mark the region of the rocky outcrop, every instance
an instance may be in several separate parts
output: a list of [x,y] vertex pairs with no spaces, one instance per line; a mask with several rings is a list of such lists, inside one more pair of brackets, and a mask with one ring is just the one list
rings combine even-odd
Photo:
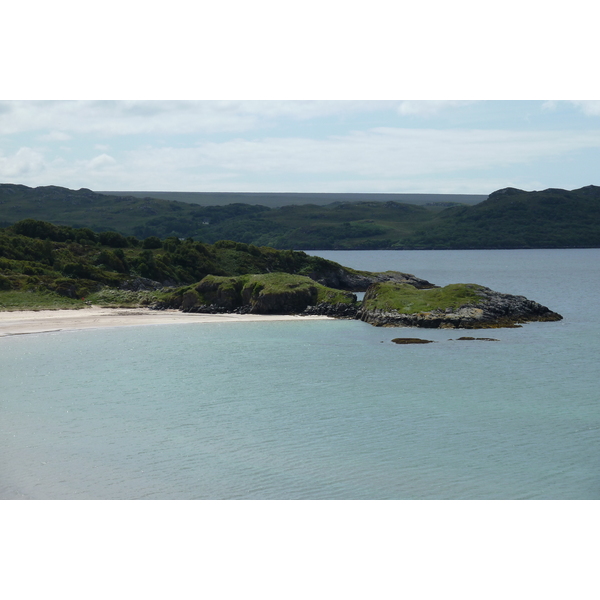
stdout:
[[265,294],[259,293],[250,295],[246,304],[250,306],[250,312],[254,314],[296,314],[301,313],[310,305],[315,304],[317,297],[317,288],[311,286]]
[[428,281],[414,276],[415,275],[394,271],[389,271],[377,273],[371,273],[358,271],[354,271],[340,267],[339,269],[335,268],[320,271],[319,273],[309,273],[308,276],[322,285],[336,289],[361,292],[366,291],[371,284],[381,282],[407,283],[418,289],[426,289],[438,287]]
[[[482,286],[472,286],[479,299],[459,306],[418,312],[406,312],[364,307],[358,313],[358,319],[376,326],[400,326],[430,328],[465,329],[477,329],[507,327],[518,327],[523,323],[538,321],[559,321],[563,317],[545,306],[521,296],[499,293]],[[365,304],[368,299],[369,291],[365,296]]]
[[557,321],[563,318],[545,306],[521,296],[498,293],[486,287],[473,284],[454,284],[441,288],[422,280],[414,281],[410,275],[394,272],[370,274],[376,281],[369,286],[361,304],[352,293],[324,287],[308,277],[281,273],[227,277],[208,276],[194,286],[176,291],[151,307],[155,309],[174,308],[193,313],[284,314],[316,315],[345,319],[356,319],[380,327],[409,327],[455,329],[478,329],[519,326],[523,323],[534,321]]
[[155,309],[176,308],[186,312],[217,313],[290,314],[301,314],[305,311],[319,307],[313,314],[322,314],[333,309],[337,316],[341,316],[345,305],[354,307],[347,315],[354,318],[356,314],[356,296],[349,292],[324,287],[308,277],[283,273],[269,273],[234,277],[207,276],[193,287],[177,290],[152,307]]
[[128,279],[121,284],[118,289],[126,291],[154,291],[164,287],[170,282],[164,283],[164,284],[150,279],[139,276],[135,276]]
[[[213,277],[209,276],[204,278],[196,285],[195,290],[197,299],[196,304],[200,303],[208,305],[214,305],[229,310],[239,307],[242,304],[241,297],[242,284],[238,278]],[[192,305],[188,303],[186,308],[190,309]],[[203,301],[198,300],[201,297]]]
[[326,316],[343,319],[356,319],[359,311],[359,307],[357,304],[337,303],[334,304],[322,302],[313,306],[309,306],[300,314],[307,316]]

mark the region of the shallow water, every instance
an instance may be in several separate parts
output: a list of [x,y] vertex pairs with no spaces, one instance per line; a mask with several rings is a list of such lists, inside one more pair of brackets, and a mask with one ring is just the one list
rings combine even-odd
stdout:
[[[464,332],[443,330],[381,329],[356,321],[325,321],[167,325],[72,331],[0,339],[0,371],[2,379],[0,441],[0,498],[188,499],[594,499],[600,497],[600,426],[598,358],[600,324],[593,305],[599,289],[600,250],[595,250],[503,251],[319,252],[322,256],[359,269],[407,271],[441,285],[454,282],[476,282],[503,292],[523,294],[564,315],[562,322],[529,324],[521,328]],[[432,339],[437,344],[398,346],[390,341],[398,336]],[[499,342],[449,341],[465,335],[499,338]]]

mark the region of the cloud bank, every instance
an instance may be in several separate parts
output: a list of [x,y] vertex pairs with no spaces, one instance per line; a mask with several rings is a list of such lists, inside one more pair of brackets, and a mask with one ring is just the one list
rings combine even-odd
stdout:
[[[343,191],[489,193],[498,187],[515,186],[566,187],[593,183],[600,149],[600,128],[594,128],[596,115],[600,115],[599,102],[512,103],[503,122],[499,117],[506,104],[452,102],[364,102],[330,101],[308,102],[227,101],[219,102],[128,101],[28,102],[0,102],[0,181],[33,185],[59,185],[100,190],[245,191]],[[544,127],[530,125],[531,115],[546,119]],[[579,115],[579,121],[569,128],[564,115]]]

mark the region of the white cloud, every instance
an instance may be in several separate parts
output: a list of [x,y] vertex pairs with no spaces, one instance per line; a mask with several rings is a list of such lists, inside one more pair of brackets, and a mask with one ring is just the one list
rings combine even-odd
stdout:
[[39,136],[40,141],[68,141],[72,139],[72,136],[64,132],[60,131],[52,131],[46,134]]
[[600,101],[593,101],[589,100],[587,101],[573,101],[572,103],[587,116],[600,116]]
[[392,108],[397,104],[390,102],[330,101],[10,101],[0,103],[0,134],[13,134],[31,131],[51,131],[43,135],[48,139],[57,139],[56,135],[96,134],[104,136],[119,136],[143,134],[160,134],[167,135],[196,133],[243,132],[255,129],[260,125],[273,123],[278,119],[304,120],[313,118]]
[[8,178],[29,176],[37,174],[44,169],[44,158],[40,153],[28,147],[22,147],[12,156],[5,157],[0,154],[0,177],[4,182]]
[[[551,160],[585,148],[600,148],[600,131],[572,131],[531,132],[492,130],[432,130],[380,128],[321,140],[294,138],[237,139],[221,143],[207,143],[191,148],[146,148],[124,153],[110,171],[93,185],[82,181],[79,185],[96,189],[164,190],[195,191],[207,190],[226,191],[400,191],[485,193],[510,185],[523,187],[534,181],[531,177],[524,183],[505,179],[507,168]],[[501,169],[500,173],[485,175],[486,187],[481,172],[495,168]]]
[[545,101],[542,105],[542,110],[547,111],[555,111],[561,107],[574,107],[586,116],[600,116],[600,101],[593,100],[571,101],[566,101]]
[[91,160],[86,163],[86,168],[92,170],[99,169],[116,164],[116,160],[109,155],[104,153],[97,156]]
[[[119,151],[116,144],[109,154],[100,146],[97,157],[74,160],[46,158],[36,150],[25,148],[7,158],[0,155],[0,181],[10,179],[29,185],[62,185],[73,188],[86,187],[97,190],[250,191],[400,191],[485,193],[509,185],[526,188],[524,184],[510,178],[512,172],[527,172],[528,182],[540,177],[540,171],[557,159],[572,160],[574,152],[600,148],[600,130],[540,131],[457,129],[449,130],[383,127],[320,139],[304,137],[239,137],[222,142],[204,142],[194,146],[139,147],[135,150]],[[560,183],[545,187],[563,187]]]
[[202,168],[243,172],[263,172],[320,174],[333,173],[351,173],[362,176],[393,177],[399,175],[408,176],[519,164],[545,157],[554,156],[582,148],[600,147],[600,132],[593,131],[579,132],[552,131],[548,132],[529,132],[494,130],[441,130],[378,128],[364,132],[356,132],[346,136],[337,136],[322,140],[295,138],[268,138],[260,140],[237,139],[222,143],[205,143],[196,148],[180,149],[169,148],[134,153],[136,160],[149,159],[154,166],[179,163],[184,168]]

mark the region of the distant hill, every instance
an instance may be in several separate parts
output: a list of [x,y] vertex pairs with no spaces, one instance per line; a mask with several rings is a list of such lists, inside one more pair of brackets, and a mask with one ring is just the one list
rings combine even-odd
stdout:
[[308,204],[320,206],[331,204],[335,202],[393,202],[421,205],[475,204],[485,200],[488,195],[460,194],[428,194],[406,193],[310,193],[216,192],[186,192],[98,191],[102,194],[121,196],[131,196],[139,198],[149,197],[172,201],[183,202],[205,206],[221,206],[234,203],[241,203],[253,205],[259,205],[275,208],[284,206]]
[[[402,203],[385,199],[391,195],[325,194],[281,194],[288,197],[303,198],[319,196],[316,201],[338,197],[346,198],[323,204],[298,203],[272,208],[265,205],[239,202],[210,206],[157,198],[100,194],[87,189],[74,190],[53,186],[31,188],[22,185],[0,184],[0,227],[28,218],[74,227],[88,227],[96,232],[113,231],[142,238],[153,236],[163,239],[168,237],[189,238],[212,244],[222,239],[281,249],[445,249],[600,247],[600,187],[590,186],[571,191],[556,189],[531,192],[510,188],[496,191],[485,200],[472,205],[449,202]],[[239,199],[246,194],[223,194],[222,198]],[[377,200],[358,199],[359,196],[377,197]],[[271,195],[256,194],[257,199]],[[430,200],[441,195],[427,195]]]
[[600,247],[600,187],[591,185],[576,190],[550,189],[529,192],[513,188],[505,188],[492,193],[486,201],[471,207],[452,207],[439,213],[436,219],[407,238],[396,243],[394,247],[427,248],[539,248],[576,247]]
[[197,237],[204,222],[216,222],[236,216],[260,212],[268,208],[246,205],[215,207],[204,207],[182,202],[169,201],[148,197],[141,198],[132,196],[111,196],[97,193],[85,188],[76,190],[55,186],[41,186],[36,188],[12,184],[0,184],[0,228],[27,218],[48,221],[55,224],[76,227],[88,227],[98,232],[112,230],[128,235],[136,235],[140,237],[157,236]]

